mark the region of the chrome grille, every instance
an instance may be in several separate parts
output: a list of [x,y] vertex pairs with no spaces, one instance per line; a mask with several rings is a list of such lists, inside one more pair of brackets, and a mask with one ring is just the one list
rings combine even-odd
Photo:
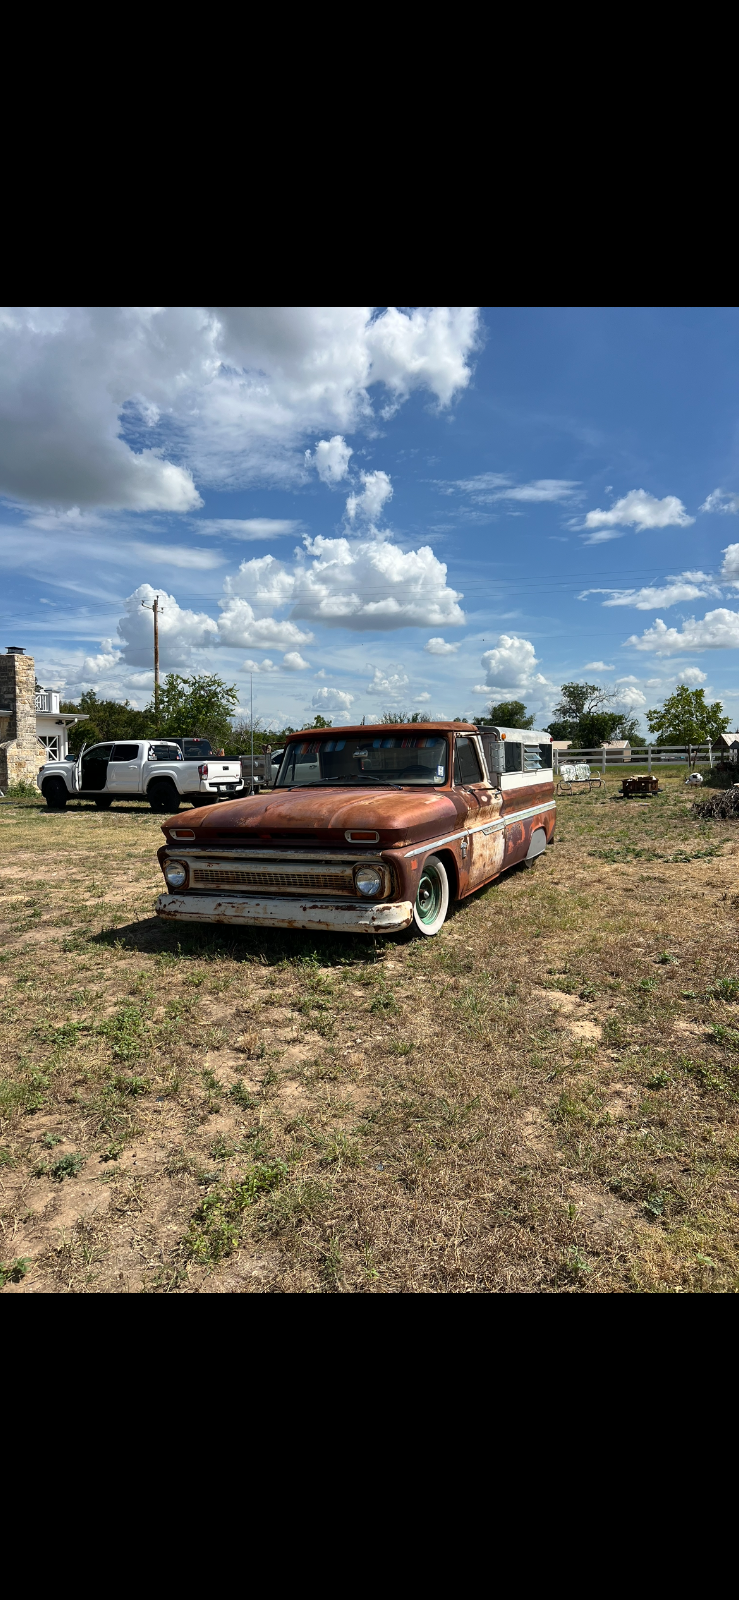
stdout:
[[278,889],[306,889],[350,893],[354,890],[352,875],[350,871],[312,870],[270,870],[263,868],[207,868],[195,867],[191,873],[192,879],[196,885],[231,886]]

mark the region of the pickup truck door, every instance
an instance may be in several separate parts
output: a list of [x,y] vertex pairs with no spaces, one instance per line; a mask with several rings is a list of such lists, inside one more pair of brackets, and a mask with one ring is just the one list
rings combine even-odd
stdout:
[[[457,736],[455,742],[454,765],[454,786],[465,798],[468,807],[467,822],[474,831],[469,838],[468,873],[469,888],[477,887],[500,872],[504,851],[503,832],[493,826],[500,811],[499,797],[491,789],[484,776],[476,739],[472,736]],[[480,824],[489,824],[490,832],[484,832]]]
[[107,743],[94,746],[84,752],[81,762],[81,772],[80,789],[84,792],[95,792],[105,790],[108,764],[113,747],[113,743]]
[[113,748],[108,765],[106,789],[116,794],[138,794],[141,790],[141,764],[139,760],[140,747],[138,743],[118,743]]

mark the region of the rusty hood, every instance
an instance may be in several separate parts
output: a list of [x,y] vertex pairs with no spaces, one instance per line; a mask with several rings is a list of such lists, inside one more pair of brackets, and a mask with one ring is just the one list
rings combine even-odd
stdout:
[[386,790],[374,787],[370,789],[311,788],[276,791],[211,805],[168,820],[163,829],[192,827],[201,841],[210,843],[218,836],[241,837],[255,842],[308,841],[320,843],[346,844],[346,832],[378,831],[380,847],[411,843],[454,830],[463,808],[452,790]]

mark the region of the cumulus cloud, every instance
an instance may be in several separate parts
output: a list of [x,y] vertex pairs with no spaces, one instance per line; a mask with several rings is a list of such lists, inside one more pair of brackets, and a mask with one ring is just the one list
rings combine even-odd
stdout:
[[266,674],[278,672],[279,668],[270,658],[266,657],[260,662],[248,658],[243,663],[242,670],[249,673],[258,674]]
[[636,686],[629,686],[620,689],[618,698],[619,704],[625,708],[632,709],[639,709],[643,707],[647,704],[647,699],[643,692]]
[[[430,547],[404,552],[389,540],[307,537],[290,565],[271,555],[243,562],[236,575],[226,580],[221,631],[224,641],[253,645],[263,641],[267,647],[284,641],[271,634],[270,629],[294,628],[296,635],[284,638],[285,646],[311,643],[312,635],[297,635],[297,620],[361,630],[372,629],[390,630],[407,626],[458,626],[465,621],[458,602],[463,596],[446,585],[446,565],[438,561]],[[256,623],[252,607],[276,609],[290,604],[290,622],[279,623],[270,618]],[[229,637],[235,622],[249,628],[250,637],[234,641]]]
[[281,621],[271,617],[257,617],[251,604],[243,598],[233,596],[219,602],[222,612],[220,619],[214,627],[225,645],[239,647],[284,648],[308,644],[313,641],[313,634],[300,629],[296,624],[288,620]]
[[117,664],[120,658],[119,652],[111,653],[106,652],[91,656],[85,656],[82,666],[81,676],[84,680],[95,679],[103,675],[107,675]]
[[283,667],[291,672],[307,670],[311,664],[303,658],[298,651],[290,651],[283,656]]
[[[584,670],[603,671],[609,671],[614,670],[613,664],[609,664],[602,661],[594,661],[585,664]],[[626,680],[618,680],[622,682]]]
[[[668,579],[663,587],[651,586],[634,589],[591,588],[582,592],[577,598],[584,599],[591,594],[603,594],[609,596],[602,603],[605,607],[628,606],[644,610],[671,606],[678,603],[694,600],[699,597],[720,596],[721,591],[712,581],[710,576],[700,571],[691,571]],[[728,548],[735,549],[739,555],[739,546]],[[739,576],[739,562],[736,569]]]
[[431,695],[426,691],[414,696],[414,704],[421,705],[427,703],[431,700]]
[[661,619],[656,619],[653,625],[640,636],[632,636],[626,641],[626,645],[644,651],[652,651],[660,656],[695,650],[735,648],[739,645],[739,613],[723,608],[719,608],[706,614],[703,619],[686,619],[680,628],[668,628]]
[[733,585],[739,586],[739,542],[728,546],[722,551],[724,558],[721,570],[721,578]]
[[193,665],[198,659],[197,652],[218,642],[218,624],[208,615],[180,607],[174,597],[145,583],[139,586],[124,602],[125,613],[118,623],[118,633],[121,643],[121,658],[131,666],[149,666],[153,656],[153,620],[151,611],[144,608],[153,604],[155,596],[159,596],[159,635],[160,663],[163,670],[176,670]]
[[533,685],[549,686],[547,679],[534,671],[538,663],[533,644],[529,640],[513,635],[501,634],[495,647],[486,651],[480,660],[486,674],[486,688],[497,690],[523,688]]
[[353,451],[341,435],[334,435],[331,439],[318,441],[313,455],[309,449],[305,453],[306,466],[314,466],[320,479],[330,486],[336,485],[348,476],[348,464]]
[[353,493],[349,495],[346,505],[346,514],[350,523],[355,523],[359,519],[372,523],[381,515],[385,503],[392,497],[393,491],[389,476],[382,469],[367,473],[363,471],[360,475],[363,487],[359,494]]
[[433,655],[440,656],[444,656],[456,653],[460,647],[459,643],[454,644],[447,642],[441,636],[430,638],[424,646],[424,650]]
[[315,712],[319,712],[325,716],[340,714],[348,714],[351,706],[354,702],[355,696],[348,692],[322,686],[314,695],[311,704],[311,709]]
[[709,495],[704,503],[699,508],[700,512],[734,514],[739,514],[739,494],[728,492],[717,488]]
[[599,509],[588,512],[583,525],[588,531],[631,526],[641,530],[674,526],[686,527],[696,520],[689,516],[682,502],[678,497],[669,495],[660,500],[642,489],[635,489],[622,496],[607,512]]
[[369,691],[378,695],[383,698],[396,700],[406,692],[410,681],[403,668],[398,666],[395,671],[374,667],[373,677],[368,686]]
[[306,308],[222,307],[18,308],[5,313],[0,326],[0,491],[29,504],[186,512],[202,504],[194,479],[232,487],[258,479],[299,482],[305,475],[304,435],[334,428],[334,438],[372,415],[372,387],[382,384],[393,411],[415,390],[425,389],[443,407],[469,383],[478,327],[477,311],[463,308],[388,309],[377,315],[370,307]]

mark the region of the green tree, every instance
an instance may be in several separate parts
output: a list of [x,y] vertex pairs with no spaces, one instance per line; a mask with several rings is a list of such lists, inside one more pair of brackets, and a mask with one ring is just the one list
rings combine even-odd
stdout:
[[[231,720],[239,698],[235,686],[227,686],[219,676],[211,674],[194,674],[189,677],[170,672],[160,690],[160,718],[159,735],[166,737],[199,737],[209,739],[214,748],[225,747],[233,738]],[[153,698],[146,710],[154,718],[154,703]]]
[[614,693],[597,685],[582,683],[569,683],[561,685],[561,699],[554,709],[554,717],[547,728],[553,739],[571,741],[576,748],[589,749],[619,738],[634,740],[638,738],[638,722],[633,713],[613,707]]
[[506,702],[492,703],[487,715],[474,717],[474,721],[480,726],[490,725],[524,729],[534,728],[534,720],[532,715],[527,716],[525,703],[516,700]]
[[427,711],[386,710],[379,715],[377,725],[396,725],[417,724],[435,720]]
[[143,739],[155,733],[154,717],[148,711],[140,711],[130,706],[129,701],[100,700],[95,691],[91,690],[82,694],[78,702],[66,701],[60,703],[60,711],[84,713],[88,720],[70,727],[68,738],[69,751],[76,756],[83,746],[110,740]]
[[680,685],[658,708],[647,712],[647,722],[651,733],[657,735],[658,744],[675,745],[693,745],[716,739],[729,728],[730,718],[723,714],[721,702],[706,703],[704,689],[690,690],[686,685]]

